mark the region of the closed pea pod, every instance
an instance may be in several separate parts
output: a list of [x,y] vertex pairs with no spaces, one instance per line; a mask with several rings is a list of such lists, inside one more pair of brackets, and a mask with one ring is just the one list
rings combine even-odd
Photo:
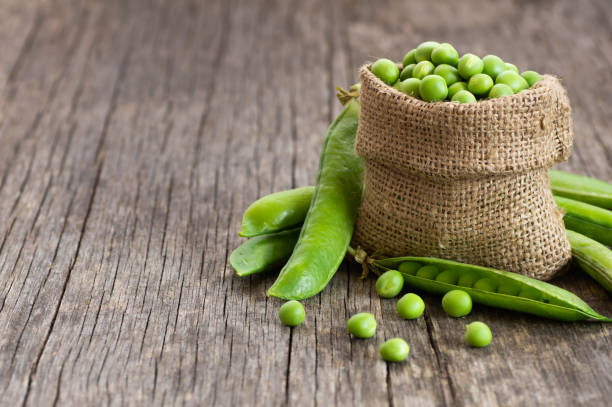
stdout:
[[564,171],[554,170],[549,170],[549,174],[552,192],[556,195],[566,197],[583,202],[598,206],[603,208],[612,209],[612,184],[593,178],[581,175],[569,173]]
[[612,251],[600,243],[594,240],[573,231],[567,229],[566,233],[572,249],[572,254],[573,258],[580,267],[610,293],[612,293]]
[[234,250],[231,254],[229,260],[237,275],[241,277],[261,272],[280,267],[289,259],[300,234],[300,227],[292,230],[251,238]]
[[580,233],[597,241],[606,245],[612,246],[612,211],[582,202],[576,201],[565,197],[553,196],[558,207],[564,211],[564,215],[563,220],[567,229]]

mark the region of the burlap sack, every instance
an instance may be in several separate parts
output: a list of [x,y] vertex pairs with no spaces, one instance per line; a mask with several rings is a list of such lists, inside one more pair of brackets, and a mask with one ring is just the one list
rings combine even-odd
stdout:
[[565,232],[561,214],[556,207],[550,190],[547,168],[569,157],[573,138],[570,104],[565,91],[556,77],[547,76],[528,90],[512,96],[466,104],[442,102],[428,103],[403,94],[384,84],[365,65],[361,70],[361,108],[355,151],[366,160],[365,192],[356,223],[353,243],[369,251],[391,256],[409,255],[438,257],[510,271],[545,280],[551,278],[570,261],[571,251]]

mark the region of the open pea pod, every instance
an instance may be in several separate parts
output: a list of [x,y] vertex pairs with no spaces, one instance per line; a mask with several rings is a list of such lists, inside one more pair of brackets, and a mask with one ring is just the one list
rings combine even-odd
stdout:
[[[436,294],[443,294],[454,289],[460,289],[469,293],[474,302],[494,307],[527,313],[547,318],[565,321],[595,320],[605,322],[612,322],[611,319],[599,314],[580,298],[568,291],[548,283],[533,279],[514,273],[442,259],[423,257],[399,257],[373,261],[372,265],[383,270],[401,269],[400,265],[407,262],[416,263],[423,266],[435,266],[440,273],[428,273],[426,278],[413,267],[411,272],[402,273],[407,285],[428,292]],[[442,277],[444,272],[444,279],[436,280],[437,276]],[[456,279],[451,275],[456,272]]]

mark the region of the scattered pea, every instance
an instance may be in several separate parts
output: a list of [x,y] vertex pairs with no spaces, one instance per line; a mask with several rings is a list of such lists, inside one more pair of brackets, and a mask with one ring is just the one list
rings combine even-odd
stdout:
[[415,68],[416,64],[410,64],[406,66],[401,70],[400,77],[399,76],[400,81],[403,81],[409,78],[412,78],[413,74],[414,66]]
[[489,93],[489,98],[498,98],[504,96],[513,95],[514,93],[511,87],[510,86],[500,83],[494,85]]
[[441,282],[454,285],[457,281],[459,276],[458,277],[458,273],[454,270],[445,270],[436,276],[435,280]]
[[460,79],[458,72],[456,68],[450,65],[446,64],[440,64],[434,69],[433,73],[442,77],[445,81],[447,86],[449,86],[459,81]]
[[399,271],[395,270],[389,270],[379,276],[376,282],[376,290],[380,297],[387,298],[392,298],[396,296],[400,293],[404,283],[404,279],[402,275]]
[[411,64],[416,64],[415,53],[416,53],[416,49],[412,49],[412,50],[405,54],[405,55],[402,62],[402,66],[405,67]]
[[279,308],[278,315],[281,322],[286,325],[292,327],[300,325],[304,321],[305,317],[305,312],[304,308],[300,302],[295,300],[291,300],[286,302]]
[[519,92],[523,86],[522,77],[512,70],[507,70],[502,72],[497,76],[496,80],[496,84],[504,84],[509,86],[512,90],[515,93]]
[[398,271],[403,274],[405,274],[414,275],[422,266],[421,264],[416,262],[407,261],[402,263],[398,266]]
[[462,90],[467,90],[467,84],[464,82],[456,82],[454,83],[448,87],[448,96],[446,96],[450,99],[458,92]]
[[488,55],[483,58],[483,73],[489,75],[494,81],[498,74],[506,70],[506,65],[502,59],[494,55]]
[[489,345],[492,339],[492,335],[491,331],[487,325],[480,321],[476,321],[471,323],[466,326],[466,333],[465,337],[469,345],[473,347],[485,347]]
[[428,75],[422,79],[419,89],[419,92],[423,100],[428,102],[441,101],[447,98],[448,90],[445,80],[441,76],[437,75]]
[[398,313],[402,318],[407,319],[415,319],[419,317],[424,313],[425,305],[421,297],[413,293],[403,295],[400,300],[397,302],[396,307]]
[[362,312],[351,316],[347,322],[347,329],[349,333],[358,338],[370,338],[375,335],[376,331],[377,323],[374,316],[370,313]]
[[432,50],[431,55],[431,60],[435,65],[446,64],[453,66],[453,67],[457,65],[458,61],[458,53],[452,45],[448,43],[443,43],[438,46]]
[[513,71],[518,74],[519,74],[519,70],[518,70],[517,66],[511,63],[505,63],[506,69],[504,70],[509,70]]
[[422,79],[426,76],[432,74],[435,68],[433,64],[429,61],[422,61],[418,63],[417,63],[413,70],[413,74],[412,75],[413,77],[418,79]]
[[445,294],[442,300],[442,306],[444,310],[449,316],[454,317],[462,317],[467,315],[471,312],[472,306],[472,301],[470,296],[467,292],[460,290],[451,290]]
[[467,90],[461,90],[457,92],[456,92],[454,96],[452,97],[451,101],[455,102],[464,103],[471,103],[476,102],[476,98],[475,97],[472,93]]
[[498,284],[496,281],[490,278],[482,278],[475,282],[473,286],[474,289],[478,289],[489,292],[496,292]]
[[420,94],[419,87],[420,89],[421,80],[414,78],[410,78],[398,83],[397,89],[402,92],[413,97],[420,98]]
[[392,338],[383,343],[380,347],[380,352],[381,356],[385,361],[392,362],[400,362],[406,359],[409,353],[410,348],[406,341],[400,338]]
[[464,55],[459,59],[458,64],[458,69],[459,75],[463,78],[467,80],[472,76],[480,73],[483,71],[484,65],[483,61],[477,56],[473,54],[469,53]]
[[389,85],[393,85],[397,80],[399,76],[399,69],[397,65],[392,61],[386,58],[382,58],[373,63],[371,69],[372,73],[384,82]]
[[533,71],[524,71],[521,75],[527,82],[529,86],[530,87],[541,79],[541,77],[537,72]]
[[430,61],[432,52],[436,47],[440,45],[438,42],[432,41],[427,41],[420,44],[416,49],[415,54],[415,58],[416,62],[426,61]]
[[431,280],[435,278],[440,271],[439,270],[436,266],[432,265],[427,265],[427,266],[420,267],[416,273],[416,276],[419,277]]
[[480,73],[472,76],[469,80],[468,85],[468,89],[471,93],[475,95],[482,96],[487,95],[494,84],[493,79],[488,75]]

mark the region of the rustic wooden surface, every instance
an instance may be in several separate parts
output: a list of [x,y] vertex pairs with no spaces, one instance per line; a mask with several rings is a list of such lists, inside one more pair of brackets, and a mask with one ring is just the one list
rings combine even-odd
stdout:
[[[394,311],[394,301],[377,298],[372,279],[359,280],[360,268],[344,263],[324,293],[306,301],[307,322],[294,330],[281,326],[275,314],[282,301],[264,296],[275,275],[236,278],[227,263],[229,252],[240,243],[237,232],[243,210],[257,197],[278,190],[313,183],[324,130],[340,108],[334,97],[334,86],[354,83],[359,65],[378,56],[401,57],[405,51],[425,39],[449,40],[461,51],[497,54],[519,66],[560,75],[569,92],[574,110],[576,141],[572,159],[562,167],[612,181],[612,7],[608,1],[479,1],[443,2],[297,1],[44,1],[0,0],[0,405],[206,405],[297,405],[607,405],[612,395],[612,326],[594,323],[560,323],[478,306],[465,321],[445,317],[437,297],[423,296],[428,307],[424,319],[401,321]],[[600,312],[612,316],[611,297],[578,270],[556,282],[578,294]],[[347,317],[358,311],[373,311],[380,328],[373,340],[351,340],[344,329]],[[387,366],[378,356],[378,345],[391,335],[405,337],[412,347],[407,363]],[[463,339],[464,325],[473,319],[488,322],[496,338],[489,348],[477,350],[467,348]]]

